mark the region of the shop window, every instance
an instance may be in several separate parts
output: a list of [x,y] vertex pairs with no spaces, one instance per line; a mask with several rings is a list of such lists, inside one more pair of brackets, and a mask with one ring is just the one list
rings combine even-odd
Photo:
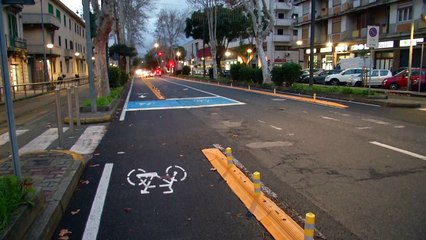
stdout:
[[412,8],[411,6],[409,7],[399,8],[398,11],[398,22],[404,22],[412,20]]

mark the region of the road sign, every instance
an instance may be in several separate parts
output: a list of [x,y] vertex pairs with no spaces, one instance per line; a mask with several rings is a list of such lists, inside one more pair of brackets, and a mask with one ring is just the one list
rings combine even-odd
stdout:
[[379,26],[368,26],[367,31],[367,46],[370,48],[378,48],[379,36]]

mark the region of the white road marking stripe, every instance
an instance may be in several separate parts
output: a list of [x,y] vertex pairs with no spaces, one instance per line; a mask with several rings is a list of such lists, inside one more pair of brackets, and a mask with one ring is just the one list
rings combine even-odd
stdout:
[[97,238],[100,222],[107,192],[112,171],[113,165],[112,163],[106,163],[97,189],[97,190],[92,206],[86,225],[83,235],[82,240],[93,240]]
[[245,103],[243,103],[236,101],[235,103],[223,104],[206,105],[190,106],[183,106],[165,107],[147,108],[134,108],[126,110],[128,111],[144,111],[159,110],[178,109],[189,109],[198,108],[215,107],[230,106],[241,105],[245,105]]
[[389,125],[390,123],[379,120],[373,119],[363,119],[361,120],[366,121],[382,125]]
[[399,152],[413,157],[421,159],[426,161],[426,156],[425,156],[408,151],[391,146],[381,143],[375,141],[371,141],[370,143],[381,147],[387,148],[391,150]]
[[270,100],[274,101],[285,101],[288,99],[274,98]]
[[371,127],[356,127],[356,129],[361,130],[371,129]]
[[103,137],[106,131],[106,127],[104,126],[89,126],[79,138],[75,144],[74,144],[70,150],[80,154],[89,154],[93,153]]
[[[0,146],[6,144],[8,141],[9,143],[9,132],[7,132],[1,135],[0,136]],[[18,136],[23,134],[28,131],[30,130],[25,129],[23,130],[16,130],[16,136]]]
[[399,126],[394,126],[394,128],[402,129],[406,127],[402,125],[397,125]]
[[271,125],[270,124],[271,127],[277,130],[281,130],[283,129],[275,126]]
[[426,108],[419,108],[419,110],[424,111],[426,111]]
[[260,120],[258,120],[258,121],[258,122],[263,124],[267,122]]
[[130,96],[130,95],[132,91],[134,80],[134,78],[132,78],[132,80],[130,88],[124,105],[121,113],[119,121],[124,121],[126,112],[127,110],[129,100]]
[[331,118],[332,117],[321,116],[321,118],[328,120],[337,121],[341,121],[339,119]]
[[[57,128],[50,128],[36,138],[31,141],[19,149],[19,154],[22,154],[35,151],[41,151],[46,149],[57,139],[58,135],[58,133]],[[64,132],[68,130],[68,127],[64,127],[63,130]]]

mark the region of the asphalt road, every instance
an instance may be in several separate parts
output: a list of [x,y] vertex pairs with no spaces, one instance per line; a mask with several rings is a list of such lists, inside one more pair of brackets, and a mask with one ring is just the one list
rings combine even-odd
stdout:
[[[228,188],[201,153],[201,149],[211,147],[215,144],[232,147],[234,155],[249,171],[261,171],[263,182],[277,194],[279,203],[293,209],[302,216],[309,211],[316,213],[316,228],[329,239],[423,239],[425,234],[426,210],[423,203],[426,199],[426,191],[423,185],[426,179],[426,134],[426,124],[409,118],[418,114],[417,110],[397,112],[382,107],[347,103],[348,109],[339,109],[212,85],[162,78],[150,80],[168,100],[179,98],[180,104],[195,104],[190,108],[164,107],[164,101],[160,104],[142,81],[136,79],[132,88],[128,110],[120,122],[119,115],[110,125],[107,133],[88,164],[79,187],[54,237],[63,229],[72,230],[71,239],[81,239],[96,192],[105,192],[105,206],[93,208],[89,226],[97,226],[96,220],[100,220],[99,227],[88,227],[85,234],[97,234],[98,239],[259,239],[270,238],[263,228]],[[153,182],[146,186],[149,176]]]

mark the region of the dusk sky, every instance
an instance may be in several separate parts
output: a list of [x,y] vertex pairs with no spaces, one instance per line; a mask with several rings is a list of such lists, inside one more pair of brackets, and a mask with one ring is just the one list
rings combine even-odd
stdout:
[[[151,32],[147,33],[145,39],[144,43],[145,47],[140,49],[139,53],[142,55],[145,54],[145,49],[149,49],[154,43],[154,39],[151,37],[152,33],[154,30],[154,24],[155,24],[158,12],[162,9],[170,9],[183,10],[187,9],[187,5],[185,0],[153,0],[153,5],[154,5],[156,9],[150,14],[150,19],[148,28]],[[82,6],[82,2],[78,0],[61,0],[62,2],[75,12],[78,11],[78,12],[82,12],[83,7]]]

